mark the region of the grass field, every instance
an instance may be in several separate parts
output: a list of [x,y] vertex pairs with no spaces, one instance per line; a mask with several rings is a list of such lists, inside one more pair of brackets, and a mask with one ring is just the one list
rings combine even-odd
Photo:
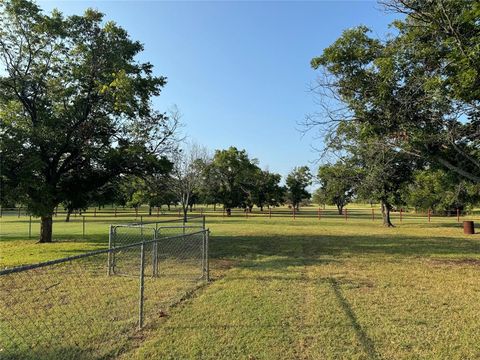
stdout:
[[[352,208],[349,220],[333,215],[307,218],[305,209],[293,220],[285,208],[285,217],[262,215],[231,217],[207,216],[207,224],[212,231],[210,250],[212,282],[167,311],[168,315],[160,317],[137,339],[128,346],[123,343],[120,357],[124,359],[435,359],[480,359],[480,235],[464,235],[455,218],[433,218],[429,224],[425,216],[406,215],[400,225],[397,213],[394,217],[397,228],[383,229],[379,218],[372,222],[369,211]],[[2,217],[1,267],[50,259],[104,247],[109,224],[113,219],[97,217],[89,220],[86,239],[81,239],[81,226],[75,235],[66,228],[75,224],[55,224],[56,239],[66,240],[50,244],[35,244],[35,240],[26,239],[24,230],[15,230],[20,220]]]

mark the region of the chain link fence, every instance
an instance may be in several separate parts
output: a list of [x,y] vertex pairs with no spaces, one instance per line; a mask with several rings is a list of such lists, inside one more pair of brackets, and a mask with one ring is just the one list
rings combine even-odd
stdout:
[[138,330],[165,315],[169,306],[177,302],[194,287],[209,279],[208,253],[209,230],[202,227],[167,227],[134,224],[128,225],[111,226],[109,248],[84,254],[42,263],[7,269],[0,271],[0,359],[83,359],[114,357],[129,345]]

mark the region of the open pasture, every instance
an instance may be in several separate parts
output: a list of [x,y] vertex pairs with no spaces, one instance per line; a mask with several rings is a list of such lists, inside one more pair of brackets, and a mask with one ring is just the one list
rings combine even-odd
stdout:
[[[237,212],[230,218],[207,213],[207,225],[212,231],[210,249],[212,282],[157,317],[151,326],[136,338],[130,338],[118,348],[107,352],[126,359],[198,359],[322,359],[397,359],[430,358],[474,359],[480,357],[480,309],[478,303],[480,296],[480,235],[464,235],[455,217],[432,217],[430,224],[425,215],[405,214],[400,224],[397,212],[392,217],[396,228],[383,228],[379,215],[373,222],[370,210],[349,206],[349,219],[334,214],[334,209],[328,209],[318,220],[316,208],[305,208],[292,219],[289,209],[281,209],[270,218],[268,212],[248,214]],[[80,235],[71,236],[66,227],[76,224],[54,224],[54,239],[61,240],[51,244],[35,244],[36,240],[14,235],[13,228],[18,219],[3,217],[1,246],[2,267],[34,262],[106,247],[108,225],[113,219],[97,217],[89,223],[89,231],[83,240]]]

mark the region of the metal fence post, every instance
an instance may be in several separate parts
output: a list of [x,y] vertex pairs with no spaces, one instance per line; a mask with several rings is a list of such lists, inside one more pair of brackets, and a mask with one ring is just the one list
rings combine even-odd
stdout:
[[[117,245],[116,243],[117,237],[117,227],[113,227],[112,232],[112,248],[115,249]],[[116,268],[116,253],[114,250],[112,253],[112,258],[111,262],[112,266],[112,273],[115,274]]]
[[112,275],[112,268],[113,268],[112,264],[113,256],[112,251],[113,233],[113,227],[114,226],[110,225],[109,234],[109,249],[107,262],[107,274],[108,276]]
[[209,254],[208,250],[209,244],[209,237],[210,231],[208,228],[206,231],[205,250],[206,271],[206,280],[207,282],[210,280],[209,275]]
[[206,255],[205,257],[206,251],[206,232],[205,229],[202,233],[202,277],[205,281],[206,279]]
[[139,298],[139,329],[143,329],[144,313],[144,260],[145,256],[144,251],[144,243],[141,244],[140,265],[140,276],[139,293],[140,291]]
[[204,214],[203,216],[202,221],[202,227],[204,231],[205,229],[206,219]]
[[154,235],[154,241],[152,244],[152,275],[153,277],[157,277],[158,275],[158,243],[157,230],[155,230]]

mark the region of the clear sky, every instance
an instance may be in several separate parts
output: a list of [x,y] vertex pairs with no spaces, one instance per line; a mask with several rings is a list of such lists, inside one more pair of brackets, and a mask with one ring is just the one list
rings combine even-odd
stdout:
[[92,7],[104,12],[107,20],[114,20],[128,31],[133,39],[141,41],[146,47],[141,59],[154,63],[156,73],[167,76],[168,82],[161,96],[155,100],[156,107],[163,111],[176,104],[183,114],[184,132],[193,140],[213,150],[234,146],[247,150],[251,157],[259,158],[261,167],[286,175],[294,166],[309,165],[315,172],[316,166],[312,163],[318,156],[311,146],[321,147],[321,141],[314,139],[312,133],[302,137],[297,125],[307,113],[316,111],[312,96],[308,91],[308,85],[317,76],[309,65],[312,57],[317,56],[347,28],[363,24],[368,26],[382,39],[388,31],[388,25],[393,19],[393,15],[384,13],[375,1],[259,2],[173,2],[151,1],[39,1],[40,6],[48,11],[56,7],[67,14],[82,13],[85,8]]

